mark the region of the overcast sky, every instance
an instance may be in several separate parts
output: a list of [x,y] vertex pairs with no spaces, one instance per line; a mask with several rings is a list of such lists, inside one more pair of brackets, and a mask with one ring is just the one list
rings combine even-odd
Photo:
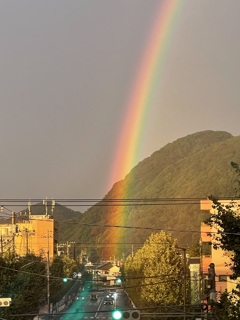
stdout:
[[[113,160],[125,115],[125,108],[131,92],[153,23],[160,0],[14,0],[0,0],[0,101],[1,105],[0,128],[0,160],[1,198],[102,198],[109,190],[109,181]],[[144,133],[141,144],[141,152],[136,164],[164,146],[168,143],[192,133],[205,130],[221,130],[229,132],[235,136],[240,135],[240,0],[182,0],[174,27],[169,38],[167,57],[160,75],[157,89],[157,100],[147,115],[148,119],[144,125]]]

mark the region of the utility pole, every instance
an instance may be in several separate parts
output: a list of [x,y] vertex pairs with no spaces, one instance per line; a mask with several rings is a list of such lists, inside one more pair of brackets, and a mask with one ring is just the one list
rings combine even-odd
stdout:
[[70,247],[68,240],[67,242],[67,257],[69,257],[69,245]]
[[48,316],[49,318],[50,310],[50,266],[49,249],[49,230],[48,233],[48,243],[47,260],[47,300],[48,312]]
[[73,259],[76,260],[76,243],[74,241],[74,246]]
[[3,254],[3,239],[1,234],[1,241],[0,239],[1,243],[1,254]]
[[26,227],[24,230],[24,231],[26,243],[26,254],[30,253],[29,252],[29,246],[28,242],[29,238],[29,231]]
[[187,276],[186,272],[187,274],[186,265],[187,262],[186,257],[186,250],[188,249],[177,246],[177,249],[179,249],[183,251],[183,256],[184,272],[184,297],[183,302],[184,320],[186,319],[186,308],[187,292]]
[[186,248],[180,248],[183,250],[184,256],[184,320],[186,319],[186,295],[187,297],[186,288]]
[[203,296],[203,278],[204,280],[203,273],[203,259],[202,255],[203,257],[202,248],[202,238],[200,238],[199,245],[200,262],[200,272],[199,281],[200,279],[199,288],[199,297],[202,302]]

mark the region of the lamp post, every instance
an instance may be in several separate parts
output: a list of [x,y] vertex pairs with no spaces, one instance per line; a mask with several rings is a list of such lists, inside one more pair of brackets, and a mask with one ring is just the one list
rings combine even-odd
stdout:
[[184,271],[184,297],[183,301],[184,305],[183,307],[184,315],[184,320],[186,319],[186,302],[187,294],[186,290],[187,288],[186,281],[187,283],[186,270],[186,250],[188,249],[181,247],[177,246],[176,248],[181,250],[183,251],[183,255]]

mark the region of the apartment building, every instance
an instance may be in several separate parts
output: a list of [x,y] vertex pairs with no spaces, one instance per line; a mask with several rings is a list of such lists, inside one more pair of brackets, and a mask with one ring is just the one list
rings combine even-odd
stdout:
[[[202,285],[202,289],[203,293],[207,293],[209,286],[209,267],[213,264],[215,268],[215,272],[214,276],[216,292],[216,299],[218,299],[218,295],[222,293],[226,290],[229,292],[236,287],[236,281],[230,279],[232,272],[227,265],[230,261],[231,252],[225,251],[219,248],[215,250],[213,246],[214,242],[210,234],[213,235],[217,233],[217,229],[202,223],[201,226],[201,239],[200,244],[201,253],[200,251],[201,259],[201,263]],[[200,209],[204,211],[208,211],[210,215],[217,212],[213,208],[213,202],[210,200],[201,200]],[[231,200],[218,200],[223,205],[229,205],[231,202]]]
[[0,249],[1,253],[9,251],[14,252],[22,257],[28,253],[32,253],[45,259],[49,258],[51,262],[54,256],[57,252],[58,234],[59,228],[58,223],[54,220],[52,216],[48,215],[18,215],[13,212],[12,217],[11,223],[0,224],[0,244],[1,242]]

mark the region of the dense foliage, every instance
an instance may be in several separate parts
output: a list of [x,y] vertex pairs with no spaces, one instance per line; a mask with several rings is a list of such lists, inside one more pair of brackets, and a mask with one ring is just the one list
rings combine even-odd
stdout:
[[[23,257],[16,256],[15,254],[7,252],[7,253],[0,257],[0,287],[1,297],[7,297],[12,299],[10,306],[0,308],[0,318],[7,319],[15,319],[15,315],[18,315],[18,319],[33,319],[33,316],[30,316],[38,313],[41,306],[47,305],[48,288],[47,264],[41,260],[41,257],[38,257],[32,254],[28,254]],[[50,303],[54,303],[60,300],[72,286],[75,282],[69,281],[67,284],[62,282],[64,277],[71,278],[74,272],[83,270],[82,266],[77,265],[75,261],[66,257],[55,257],[49,268],[49,283]]]
[[[37,313],[39,309],[39,305],[46,300],[46,267],[39,257],[29,254],[24,257],[17,257],[13,254],[10,254],[0,257],[0,276],[1,280],[0,285],[0,290],[2,294],[2,297],[10,297],[12,300],[10,307],[0,308],[0,317],[8,319],[14,319],[10,316],[13,314],[24,314]],[[32,317],[24,316],[19,316],[18,319],[32,319]]]
[[156,308],[156,310],[162,306],[171,305],[179,305],[183,303],[183,298],[184,294],[183,289],[183,279],[184,271],[183,262],[176,245],[176,240],[173,240],[171,236],[163,231],[159,233],[153,233],[146,241],[142,248],[139,249],[133,256],[129,256],[124,264],[123,275],[125,288],[137,306],[143,308]]

